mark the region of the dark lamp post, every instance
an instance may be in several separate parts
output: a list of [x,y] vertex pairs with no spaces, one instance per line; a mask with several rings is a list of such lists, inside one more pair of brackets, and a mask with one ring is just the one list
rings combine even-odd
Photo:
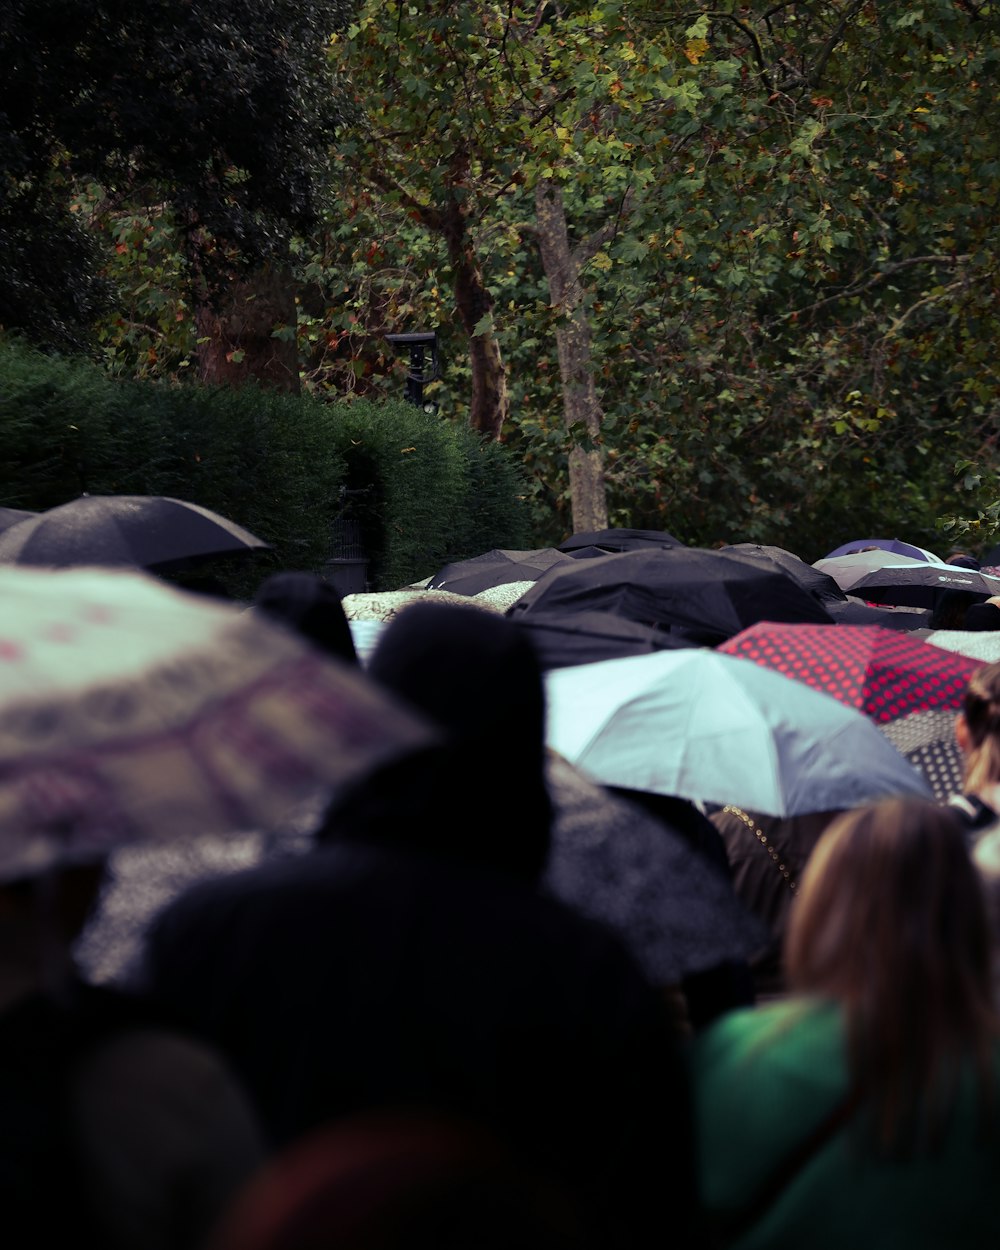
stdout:
[[[439,375],[436,331],[410,333],[390,334],[385,336],[386,341],[394,345],[409,347],[410,364],[407,376],[404,397],[407,401],[427,411],[436,411],[437,405],[431,402],[425,405],[423,397],[423,388],[425,383],[437,379]],[[430,369],[425,373],[425,354],[428,350],[430,354]]]

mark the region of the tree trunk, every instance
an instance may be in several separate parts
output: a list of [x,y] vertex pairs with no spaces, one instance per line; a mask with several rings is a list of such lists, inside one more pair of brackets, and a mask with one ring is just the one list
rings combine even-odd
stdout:
[[294,337],[274,338],[273,331],[280,326],[296,326],[296,309],[293,283],[284,267],[266,265],[245,279],[235,282],[212,302],[204,302],[196,309],[196,325],[200,341],[197,350],[199,380],[203,382],[238,387],[252,380],[265,388],[297,393],[300,388],[297,347]]
[[557,183],[541,180],[536,187],[537,233],[542,263],[549,286],[551,306],[561,314],[555,331],[563,397],[564,421],[568,432],[581,425],[586,431],[586,445],[578,441],[576,433],[569,455],[569,478],[573,532],[581,532],[608,528],[608,516],[603,461],[600,445],[603,411],[594,382],[591,357],[591,332],[580,280],[581,258],[595,251],[591,243],[576,251],[570,248],[562,191]]
[[446,242],[449,258],[454,274],[454,289],[457,311],[469,339],[472,390],[469,423],[474,430],[493,441],[498,440],[510,412],[505,368],[497,339],[491,328],[476,332],[478,323],[492,312],[493,299],[486,285],[471,242],[468,237],[467,222],[459,203],[454,202],[438,220]]

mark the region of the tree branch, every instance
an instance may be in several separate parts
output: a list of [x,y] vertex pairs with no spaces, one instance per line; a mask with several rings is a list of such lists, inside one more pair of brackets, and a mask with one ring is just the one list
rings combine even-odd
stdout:
[[851,285],[839,292],[807,306],[781,314],[777,320],[786,321],[815,313],[822,308],[863,293],[901,270],[918,265],[945,265],[953,267],[972,259],[968,253],[960,255],[929,255],[908,258],[881,266],[869,279]]

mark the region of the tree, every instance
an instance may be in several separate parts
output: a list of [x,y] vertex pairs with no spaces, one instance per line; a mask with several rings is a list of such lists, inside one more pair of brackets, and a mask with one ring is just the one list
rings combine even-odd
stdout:
[[[76,265],[60,292],[57,275],[42,288],[67,328],[61,338],[79,338],[99,293],[93,258],[67,208],[81,180],[99,183],[110,207],[169,204],[188,263],[188,274],[203,331],[203,370],[217,380],[234,367],[238,376],[280,373],[298,379],[294,353],[284,365],[274,357],[283,347],[270,330],[295,314],[289,287],[282,279],[290,230],[306,228],[315,218],[317,189],[326,180],[328,150],[344,108],[324,50],[330,33],[347,12],[348,0],[327,0],[303,6],[295,0],[154,0],[140,7],[123,0],[5,0],[0,9],[0,53],[8,70],[0,87],[5,198],[0,220],[14,246],[0,299],[3,325],[37,335],[39,318],[24,307],[25,280],[45,270],[38,256],[55,241]],[[35,234],[27,223],[40,211],[46,230]]]
[[[929,461],[943,430],[958,445],[988,439],[996,392],[987,348],[996,315],[996,98],[981,86],[996,72],[998,16],[993,5],[934,0],[923,6],[842,0],[823,5],[542,4],[532,11],[488,3],[461,6],[440,0],[431,6],[365,5],[343,51],[369,115],[365,154],[381,162],[380,186],[416,206],[456,201],[481,258],[509,221],[539,241],[552,304],[570,452],[573,519],[600,516],[605,474],[616,507],[678,528],[671,514],[682,505],[685,527],[699,535],[747,525],[773,533],[803,519],[820,534],[835,470],[844,508],[871,512],[880,470],[912,510],[940,506],[951,468]],[[505,321],[522,333],[533,311],[519,303]],[[479,333],[503,333],[496,308]]]

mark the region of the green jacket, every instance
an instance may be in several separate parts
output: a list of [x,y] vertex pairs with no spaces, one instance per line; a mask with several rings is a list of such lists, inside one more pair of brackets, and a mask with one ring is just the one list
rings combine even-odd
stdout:
[[[963,1076],[956,1110],[940,1153],[900,1162],[883,1159],[862,1145],[847,1119],[811,1153],[807,1161],[749,1221],[744,1216],[790,1155],[849,1098],[843,1027],[838,1008],[804,999],[790,999],[769,1006],[732,1012],[694,1039],[693,1054],[701,1197],[711,1227],[719,1232],[718,1244],[746,1250],[982,1250],[1000,1246],[1000,1126],[983,1133],[981,1110],[985,1100],[970,1068]],[[1000,1045],[995,1060],[997,1099],[1000,1106]]]

